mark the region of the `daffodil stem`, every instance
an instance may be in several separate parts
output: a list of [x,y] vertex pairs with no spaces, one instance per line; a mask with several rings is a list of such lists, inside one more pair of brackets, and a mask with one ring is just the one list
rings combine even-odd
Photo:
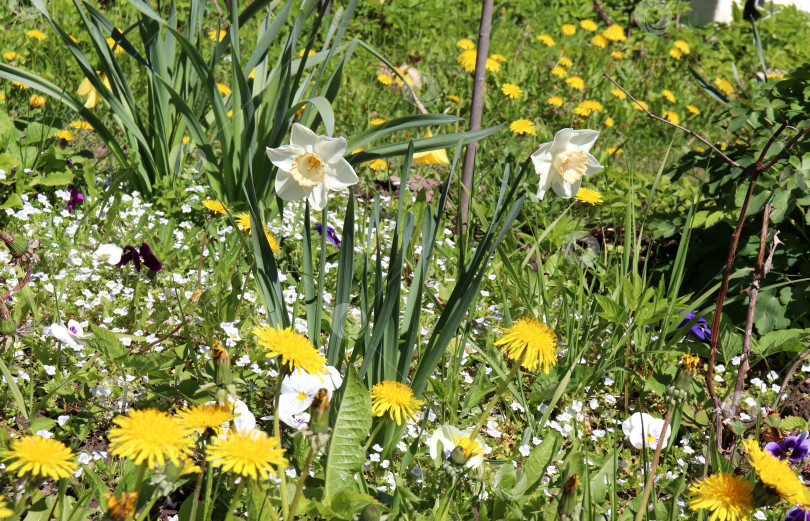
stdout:
[[292,502],[290,509],[291,514],[294,518],[296,511],[298,502],[301,494],[308,474],[309,468],[314,457],[316,451],[310,447],[305,464],[302,469],[301,474]]
[[469,437],[470,441],[474,441],[480,430],[489,417],[491,412],[500,399],[502,395],[509,383],[516,375],[524,359],[522,358],[516,361],[512,369],[504,379],[500,386],[482,414],[478,422],[472,431]]
[[[280,372],[274,400],[274,417],[273,421],[274,425],[274,435],[276,439],[277,447],[281,448],[281,432],[279,412],[279,406],[281,387],[284,376],[284,371],[283,367],[280,367]],[[284,470],[280,468],[280,489],[282,513],[284,520],[289,519],[289,510],[287,490],[286,475]]]
[[384,424],[386,423],[386,420],[383,416],[377,425],[371,433],[368,439],[364,449],[365,452],[368,452],[369,448]]
[[642,498],[640,505],[635,517],[635,521],[642,521],[647,510],[647,506],[654,484],[655,473],[666,436],[667,430],[670,424],[675,406],[670,405],[659,437],[658,442],[653,458],[650,470],[647,475]]
[[233,511],[237,506],[248,480],[246,477],[242,477],[239,483],[232,499],[229,506],[228,512],[226,516],[225,521],[230,521],[233,517]]

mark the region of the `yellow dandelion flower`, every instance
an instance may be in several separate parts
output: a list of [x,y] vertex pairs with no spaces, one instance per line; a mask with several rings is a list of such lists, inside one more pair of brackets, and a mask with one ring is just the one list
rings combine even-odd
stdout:
[[71,122],[69,125],[72,128],[82,130],[91,130],[93,129],[92,125],[88,122],[81,120],[76,120]]
[[372,170],[376,172],[383,171],[387,170],[388,167],[387,160],[380,158],[372,160],[367,164]]
[[602,48],[606,48],[609,43],[608,39],[604,36],[600,34],[594,36],[591,40],[591,44],[597,47]]
[[690,508],[694,510],[703,509],[709,509],[713,512],[710,521],[743,521],[748,520],[754,511],[753,502],[753,491],[751,486],[743,477],[725,473],[718,473],[698,481],[690,487],[688,494],[690,498]]
[[47,35],[41,31],[37,30],[30,30],[26,32],[26,34],[29,38],[39,41],[43,41],[47,39]]
[[2,92],[0,92],[0,101],[5,101],[6,98],[4,93]]
[[461,100],[459,96],[453,95],[448,95],[447,98],[448,100],[452,101],[457,104],[461,104]]
[[566,83],[572,88],[576,90],[580,90],[580,91],[584,90],[585,85],[584,81],[581,77],[577,76],[573,76],[567,79],[566,78]]
[[678,114],[673,111],[665,111],[662,115],[662,117],[671,122],[677,125],[678,124],[680,123],[680,119],[678,115]]
[[[311,56],[317,53],[316,52],[314,49],[310,49],[307,55],[307,56]],[[303,57],[305,53],[305,49],[302,49],[299,53],[299,57]]]
[[243,212],[236,215],[234,219],[236,223],[238,228],[243,231],[251,231],[251,225],[250,214]]
[[202,433],[209,429],[218,436],[222,432],[224,424],[231,421],[235,416],[231,409],[223,405],[214,403],[189,406],[178,411],[175,417],[180,426],[187,430]]
[[690,52],[690,47],[688,43],[686,41],[682,40],[678,40],[674,42],[673,43],[672,47],[679,50],[682,54],[689,54]]
[[496,53],[496,54],[491,55],[490,58],[500,63],[504,63],[508,60],[501,54]]
[[676,99],[674,93],[667,89],[662,90],[662,94],[666,100],[670,102],[671,103],[675,103]]
[[584,20],[582,20],[579,25],[583,29],[590,32],[595,32],[598,28],[597,24],[592,20],[588,19]]
[[742,442],[748,454],[749,462],[764,486],[773,490],[784,500],[793,505],[810,505],[810,491],[801,482],[786,460],[780,459],[761,449],[756,441],[748,439]]
[[552,97],[548,98],[547,103],[552,106],[558,107],[562,105],[564,101],[561,97],[557,96],[550,96]]
[[227,36],[227,31],[223,29],[214,29],[209,31],[208,31],[207,35],[209,39],[213,41],[220,42]]
[[[80,85],[76,92],[77,95],[86,98],[85,108],[91,109],[103,101],[99,93],[88,78],[85,78]],[[98,73],[104,85],[109,92],[113,89],[105,73]]]
[[72,450],[59,441],[39,436],[27,436],[10,441],[8,450],[0,451],[0,460],[6,463],[6,471],[11,473],[16,471],[18,477],[35,478],[45,478],[49,477],[55,480],[70,477],[79,465]]
[[643,111],[645,110],[649,110],[649,107],[647,103],[643,101],[639,100],[633,103],[633,107],[637,110]]
[[265,236],[270,248],[274,255],[278,256],[281,252],[281,248],[279,243],[269,230],[266,224],[264,226]]
[[475,456],[484,454],[483,449],[478,442],[473,441],[467,436],[460,436],[453,434],[453,441],[457,447],[461,447],[467,460]]
[[580,188],[575,197],[578,200],[586,204],[595,205],[599,205],[603,203],[603,199],[601,193],[597,191],[585,188]]
[[776,78],[780,79],[784,78],[785,74],[785,73],[770,72],[769,74],[768,72],[767,78],[770,79]]
[[221,466],[223,471],[258,480],[260,478],[267,479],[278,471],[282,471],[288,466],[288,462],[284,457],[284,450],[277,447],[277,440],[268,436],[265,432],[256,429],[248,430],[242,430],[230,429],[225,438],[217,437],[207,446],[206,451],[211,462],[215,466]]
[[533,371],[539,368],[544,374],[549,374],[550,370],[557,362],[557,338],[554,332],[543,323],[531,317],[517,319],[514,323],[494,345],[501,348],[508,358],[521,362],[522,366],[529,371]]
[[576,26],[572,24],[563,24],[561,27],[561,32],[566,36],[570,36],[575,34],[576,32]]
[[114,55],[119,55],[124,52],[124,49],[119,45],[117,43],[114,38],[108,37],[110,38],[106,38],[106,42],[110,50],[112,50]]
[[725,151],[726,150],[728,145],[727,142],[722,142],[720,145],[721,151]]
[[614,122],[612,118],[610,117],[609,117],[605,119],[604,124],[607,127],[612,127],[614,126]]
[[[414,153],[413,158],[413,162],[416,164],[439,165],[449,165],[450,163],[445,149],[437,149],[428,151]],[[422,138],[428,138],[433,137],[433,135],[429,128],[428,128]]]
[[722,92],[727,96],[728,96],[734,93],[734,89],[732,84],[727,80],[721,77],[717,77],[714,82],[715,86]]
[[20,89],[23,90],[28,90],[30,87],[27,85],[15,81],[11,82]]
[[371,119],[370,124],[373,126],[377,126],[382,124],[386,122],[387,120],[383,118],[376,118],[372,120]]
[[292,330],[292,326],[285,329],[273,328],[267,325],[254,327],[253,332],[259,344],[264,347],[268,358],[277,356],[281,356],[280,366],[287,367],[289,371],[299,368],[311,374],[319,375],[327,374],[326,365],[326,360],[306,337]]
[[477,51],[473,49],[463,51],[458,57],[457,60],[458,63],[466,72],[471,73],[475,71],[476,62],[477,58]]
[[563,67],[570,67],[574,64],[573,63],[571,59],[565,56],[561,56],[558,60],[558,65],[562,66]]
[[146,461],[149,467],[153,469],[156,465],[164,465],[167,459],[179,466],[182,458],[190,454],[195,442],[187,436],[191,432],[186,428],[181,426],[176,419],[165,412],[154,409],[130,410],[128,414],[115,417],[112,422],[119,426],[109,430],[110,451],[115,455],[133,460],[138,465]]
[[189,143],[190,139],[190,137],[188,136],[184,136],[182,139],[182,143],[183,145],[187,145]]
[[456,43],[457,47],[463,50],[473,50],[476,48],[475,44],[471,39],[467,38],[463,38]]
[[533,124],[530,120],[524,119],[519,119],[512,122],[509,127],[511,132],[518,135],[522,135],[529,134],[536,137],[536,131]]
[[207,199],[209,200],[203,200],[202,205],[215,214],[225,214],[227,210],[227,206],[223,203],[219,201]]
[[552,47],[555,46],[555,42],[551,36],[547,34],[544,34],[536,36],[536,39],[548,47]]
[[76,134],[73,132],[69,130],[64,129],[59,131],[56,135],[57,138],[61,140],[68,141],[74,141],[76,138]]
[[255,73],[256,71],[255,66],[250,72],[247,79],[251,80],[255,79]]
[[9,509],[4,498],[0,498],[0,519],[2,519],[10,517],[14,514],[14,510]]
[[383,85],[388,86],[392,85],[393,83],[393,78],[390,76],[386,74],[379,74],[377,77],[377,81]]
[[219,92],[222,96],[226,96],[232,93],[231,88],[226,85],[222,83],[217,83],[217,88]]
[[502,84],[501,90],[504,95],[511,99],[518,99],[522,97],[523,93],[522,89],[518,86],[510,83]]
[[621,60],[625,57],[624,56],[623,52],[619,51],[613,51],[610,56],[611,56],[612,59],[617,60]]
[[609,27],[602,33],[604,37],[611,41],[616,42],[622,42],[627,40],[624,29],[619,24],[614,24]]
[[583,100],[575,109],[575,113],[582,116],[586,117],[591,115],[592,113],[602,111],[604,107],[600,102],[592,100]]
[[120,496],[116,496],[110,493],[105,495],[107,498],[107,510],[105,518],[114,521],[121,521],[131,519],[134,514],[138,496],[138,492],[123,492]]
[[703,153],[705,152],[705,149],[702,147],[696,147],[696,151],[702,154]]
[[485,64],[486,71],[491,72],[499,72],[501,67],[501,62],[493,57],[488,57]]
[[623,154],[623,149],[614,147],[609,147],[605,149],[609,154],[610,155],[619,155]]
[[381,417],[387,414],[398,424],[406,423],[413,419],[415,414],[425,402],[415,398],[412,389],[408,386],[402,383],[394,381],[382,381],[373,386],[371,395],[372,399],[372,414],[377,417]]
[[618,98],[618,99],[623,100],[627,97],[626,96],[625,92],[618,88],[617,88],[610,91],[612,95],[613,95]]
[[43,106],[46,102],[47,98],[41,95],[33,94],[29,99],[29,106],[32,108],[39,108]]
[[552,69],[551,74],[560,78],[565,78],[569,75],[567,69],[561,66],[556,66]]
[[669,55],[673,58],[679,61],[683,54],[681,50],[677,48],[674,47],[669,50]]
[[700,358],[696,355],[687,353],[681,356],[681,367],[693,373],[696,371],[700,363]]
[[13,51],[11,51],[3,53],[3,57],[8,61],[13,61],[20,57],[21,56],[17,53]]
[[746,142],[740,139],[738,139],[734,141],[737,145],[741,145],[741,146],[746,144]]

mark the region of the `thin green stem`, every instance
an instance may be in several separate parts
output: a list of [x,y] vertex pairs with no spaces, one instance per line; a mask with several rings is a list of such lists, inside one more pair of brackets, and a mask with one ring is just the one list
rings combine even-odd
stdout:
[[484,411],[478,422],[469,436],[470,441],[474,441],[480,430],[489,417],[491,412],[500,399],[507,386],[517,373],[523,361],[523,356],[519,361],[515,361],[514,366],[505,378]]
[[[280,372],[274,400],[274,435],[276,439],[277,446],[281,448],[281,435],[280,418],[278,413],[281,388],[284,375],[283,367],[280,367]],[[289,513],[288,497],[287,492],[286,474],[283,470],[279,473],[280,479],[280,488],[282,515],[285,520],[290,518]]]
[[249,478],[242,477],[239,483],[232,499],[229,505],[229,509],[225,519],[225,521],[230,521],[233,517],[233,511],[237,506]]
[[438,510],[436,517],[436,521],[447,521],[449,514],[451,501],[455,491],[456,487],[455,481],[451,486],[447,494],[443,497]]
[[[204,519],[210,519],[211,502],[213,483],[213,466],[210,461],[206,464],[205,481],[206,485],[205,490],[205,495],[203,501],[203,511]],[[196,520],[193,516],[191,520]]]
[[641,502],[634,521],[642,521],[647,511],[647,506],[654,483],[655,472],[663,446],[667,431],[669,427],[675,406],[670,405],[661,432],[653,459],[651,467],[646,479],[645,485]]
[[374,440],[384,424],[386,423],[386,418],[382,417],[370,435],[364,448],[364,452],[368,451],[373,441]]
[[138,494],[138,497],[140,497],[140,493],[147,465],[147,461],[143,461],[140,466],[138,471],[138,475],[137,475],[135,487],[133,491]]
[[[267,511],[273,521],[279,521],[279,517],[275,510],[270,501],[266,501],[266,503],[269,507]],[[267,492],[265,489],[265,487],[261,481],[256,481],[256,486],[258,486],[260,490],[264,492],[265,501],[267,497]]]
[[[196,521],[197,517],[197,513],[199,504],[200,493],[202,489],[202,484],[204,477],[205,473],[201,471],[199,474],[195,487],[194,496],[192,506],[190,519]],[[206,468],[211,464],[206,461]]]
[[298,502],[300,497],[308,474],[309,468],[316,452],[310,447],[305,464],[302,469],[302,472],[291,504],[290,511],[293,517],[295,516]]

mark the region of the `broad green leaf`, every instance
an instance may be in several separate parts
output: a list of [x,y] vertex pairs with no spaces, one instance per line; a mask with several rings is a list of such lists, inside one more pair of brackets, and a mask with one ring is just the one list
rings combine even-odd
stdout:
[[779,429],[785,431],[791,431],[798,430],[802,431],[807,430],[808,426],[808,422],[804,418],[793,416],[789,416],[782,419],[779,424]]
[[371,406],[371,397],[364,383],[360,380],[354,367],[349,366],[342,398],[339,407],[329,447],[325,476],[324,495],[328,497],[342,490],[358,490],[354,477],[361,469],[366,459],[364,443],[370,431],[372,423]]

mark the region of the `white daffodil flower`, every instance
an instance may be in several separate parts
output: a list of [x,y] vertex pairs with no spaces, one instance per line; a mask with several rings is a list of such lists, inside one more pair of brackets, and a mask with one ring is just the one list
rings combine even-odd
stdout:
[[[640,449],[644,446],[653,449],[657,448],[658,443],[663,431],[664,420],[657,418],[645,413],[640,413],[636,412],[622,423],[622,429],[631,445],[636,449]],[[669,438],[671,434],[671,426],[667,426],[667,430],[664,439],[663,448],[667,447]]]
[[598,172],[603,168],[589,152],[599,135],[598,131],[588,129],[576,130],[569,128],[565,128],[556,133],[553,141],[541,145],[531,156],[536,172],[540,177],[537,196],[541,201],[550,187],[562,198],[571,198],[579,191],[582,177],[586,175],[590,176]]
[[43,333],[53,337],[62,342],[71,346],[71,347],[78,348],[84,345],[84,343],[81,339],[86,336],[81,325],[76,320],[69,320],[67,326],[55,323],[51,324],[51,326],[43,328]]
[[[436,459],[439,454],[439,443],[441,442],[444,457],[447,458],[456,446],[456,438],[460,438],[469,437],[473,429],[462,431],[452,425],[443,424],[432,433],[427,442],[429,447],[429,453],[432,459]],[[478,454],[469,458],[465,466],[472,468],[479,468],[483,463],[484,459],[482,454]],[[481,450],[485,453],[489,448],[484,442],[482,437],[478,435],[475,440]]]
[[102,244],[93,254],[94,259],[100,261],[104,261],[111,265],[115,265],[119,263],[123,253],[123,249],[114,244]]
[[307,199],[314,210],[320,211],[327,205],[328,191],[337,191],[342,190],[358,182],[358,178],[353,168],[343,157],[348,143],[344,137],[332,138],[318,135],[303,125],[294,122],[292,126],[290,144],[276,148],[267,148],[267,154],[272,163],[279,168],[275,182],[276,193],[282,199],[288,201],[292,200]]

